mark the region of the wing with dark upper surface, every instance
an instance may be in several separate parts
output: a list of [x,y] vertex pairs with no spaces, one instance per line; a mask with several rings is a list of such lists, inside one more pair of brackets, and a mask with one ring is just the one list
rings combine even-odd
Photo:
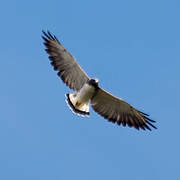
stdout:
[[46,52],[50,55],[49,58],[51,61],[51,63],[54,68],[54,70],[58,71],[58,76],[60,76],[64,83],[72,89],[75,90],[79,90],[87,81],[89,79],[87,75],[78,64],[71,54],[63,47],[56,37],[50,34],[50,32],[47,32],[47,33],[43,31],[43,35],[42,37],[44,40],[44,44],[46,47]]
[[97,92],[91,101],[92,107],[95,111],[106,119],[107,119],[111,122],[115,123],[115,122],[119,125],[120,125],[126,126],[126,124],[130,127],[134,127],[139,130],[140,128],[144,130],[146,129],[151,130],[149,126],[150,126],[156,129],[156,128],[152,123],[156,122],[152,120],[147,117],[148,115],[137,110],[130,105],[124,101],[114,96],[100,88],[97,91]]

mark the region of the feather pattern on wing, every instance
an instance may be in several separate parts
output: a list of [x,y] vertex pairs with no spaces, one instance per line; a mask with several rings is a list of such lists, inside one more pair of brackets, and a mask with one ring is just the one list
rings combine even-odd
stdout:
[[49,55],[49,59],[51,60],[51,63],[54,68],[54,70],[58,71],[58,75],[63,81],[68,86],[72,89],[75,90],[79,90],[87,81],[89,79],[87,75],[78,64],[75,59],[62,45],[55,36],[51,35],[50,31],[49,33],[48,31],[47,33],[43,31],[44,36],[41,37],[44,39],[44,44],[46,47],[46,51]]
[[150,126],[156,129],[156,128],[152,123],[156,122],[152,120],[147,117],[148,115],[144,113],[137,110],[130,105],[124,101],[112,95],[104,90],[100,88],[99,88],[94,96],[91,100],[92,107],[94,110],[95,111],[106,119],[107,119],[111,122],[116,123],[119,125],[123,124],[121,125],[125,126],[127,125],[130,127],[134,127],[139,130],[140,128],[144,130],[146,129],[151,130]]

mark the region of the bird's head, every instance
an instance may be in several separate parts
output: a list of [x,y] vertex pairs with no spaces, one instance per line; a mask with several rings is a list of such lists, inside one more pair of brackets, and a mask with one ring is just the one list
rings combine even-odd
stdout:
[[88,83],[90,85],[94,86],[96,89],[98,86],[98,82],[99,82],[97,78],[93,78],[89,80]]

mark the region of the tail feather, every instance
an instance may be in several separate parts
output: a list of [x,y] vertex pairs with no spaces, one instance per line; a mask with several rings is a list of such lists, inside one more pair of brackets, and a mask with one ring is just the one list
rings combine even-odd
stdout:
[[89,104],[88,102],[86,103],[81,104],[77,102],[77,101],[76,97],[72,96],[75,94],[69,93],[71,94],[66,94],[67,100],[67,102],[71,110],[76,113],[80,115],[84,115],[83,116],[91,114],[89,112]]

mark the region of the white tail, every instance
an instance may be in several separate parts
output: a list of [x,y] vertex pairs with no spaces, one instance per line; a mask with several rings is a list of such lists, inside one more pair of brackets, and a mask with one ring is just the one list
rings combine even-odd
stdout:
[[76,113],[80,115],[87,115],[91,114],[89,112],[89,102],[85,102],[85,103],[78,102],[78,100],[76,96],[76,94],[70,93],[68,94],[66,94],[67,100],[67,102],[71,110]]

